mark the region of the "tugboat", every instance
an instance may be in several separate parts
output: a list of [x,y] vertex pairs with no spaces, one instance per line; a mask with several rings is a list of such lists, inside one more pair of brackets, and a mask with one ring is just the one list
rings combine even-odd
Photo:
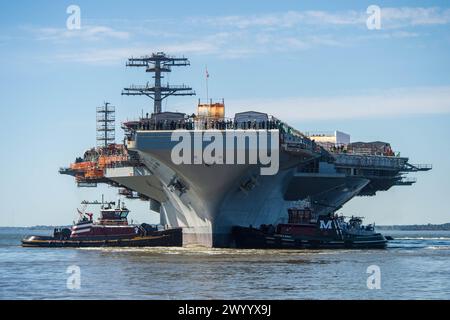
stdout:
[[315,215],[313,211],[308,207],[302,208],[295,207],[288,209],[288,223],[282,223],[275,226],[271,225],[262,225],[258,228],[237,226],[232,227],[232,234],[237,248],[258,249],[335,249],[343,248],[352,249],[384,249],[387,245],[387,240],[382,234],[375,232],[374,225],[363,226],[361,217],[351,217],[347,223],[345,217],[334,214],[324,215]]
[[152,247],[161,246],[165,247],[182,246],[182,228],[158,230],[158,227],[143,223],[139,225],[129,224],[127,218],[130,211],[126,208],[125,204],[119,200],[117,206],[112,202],[81,202],[86,206],[89,204],[101,204],[100,216],[97,221],[93,221],[93,213],[77,210],[79,214],[79,220],[70,228],[55,228],[52,236],[31,236],[27,237],[22,240],[22,246],[27,247]]

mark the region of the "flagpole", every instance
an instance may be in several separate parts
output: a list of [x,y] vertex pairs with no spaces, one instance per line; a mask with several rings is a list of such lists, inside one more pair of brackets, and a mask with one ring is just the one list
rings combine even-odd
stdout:
[[207,99],[206,100],[209,105],[209,99],[208,84],[209,73],[208,75],[207,65],[205,68],[206,72],[206,95]]

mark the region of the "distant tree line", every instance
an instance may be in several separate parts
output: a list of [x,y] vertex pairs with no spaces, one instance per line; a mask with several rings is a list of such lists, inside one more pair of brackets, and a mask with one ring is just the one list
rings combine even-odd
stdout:
[[416,225],[418,224],[412,225],[388,225],[384,226],[380,225],[377,226],[377,229],[390,230],[398,230],[409,231],[428,230],[432,230],[437,231],[435,230],[444,231],[450,231],[450,223],[447,223],[443,224],[428,224]]

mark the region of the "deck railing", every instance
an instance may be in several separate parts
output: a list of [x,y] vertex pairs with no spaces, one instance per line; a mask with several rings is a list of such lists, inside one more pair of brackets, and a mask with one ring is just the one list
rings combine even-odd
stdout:
[[385,168],[400,169],[404,168],[407,162],[407,158],[385,156],[371,155],[343,154],[336,154],[335,157],[337,166],[374,167]]

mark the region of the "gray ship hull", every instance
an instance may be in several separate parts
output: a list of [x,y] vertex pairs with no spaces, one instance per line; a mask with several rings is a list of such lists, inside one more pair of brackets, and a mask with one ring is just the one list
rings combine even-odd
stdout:
[[171,161],[171,151],[174,145],[170,138],[170,132],[145,132],[137,132],[135,141],[129,143],[129,149],[137,151],[145,167],[113,168],[107,170],[106,177],[121,185],[136,191],[150,198],[157,206],[161,215],[161,223],[170,227],[183,227],[183,245],[199,245],[209,247],[226,247],[233,246],[231,232],[232,226],[258,226],[262,224],[276,224],[284,221],[287,217],[287,210],[296,201],[311,197],[314,201],[313,205],[319,213],[333,212],[356,195],[370,181],[363,178],[350,177],[340,174],[299,174],[296,167],[307,159],[311,159],[313,155],[307,152],[294,155],[280,150],[280,168],[276,175],[260,175],[260,167],[256,165],[220,165],[216,164],[176,165]]

